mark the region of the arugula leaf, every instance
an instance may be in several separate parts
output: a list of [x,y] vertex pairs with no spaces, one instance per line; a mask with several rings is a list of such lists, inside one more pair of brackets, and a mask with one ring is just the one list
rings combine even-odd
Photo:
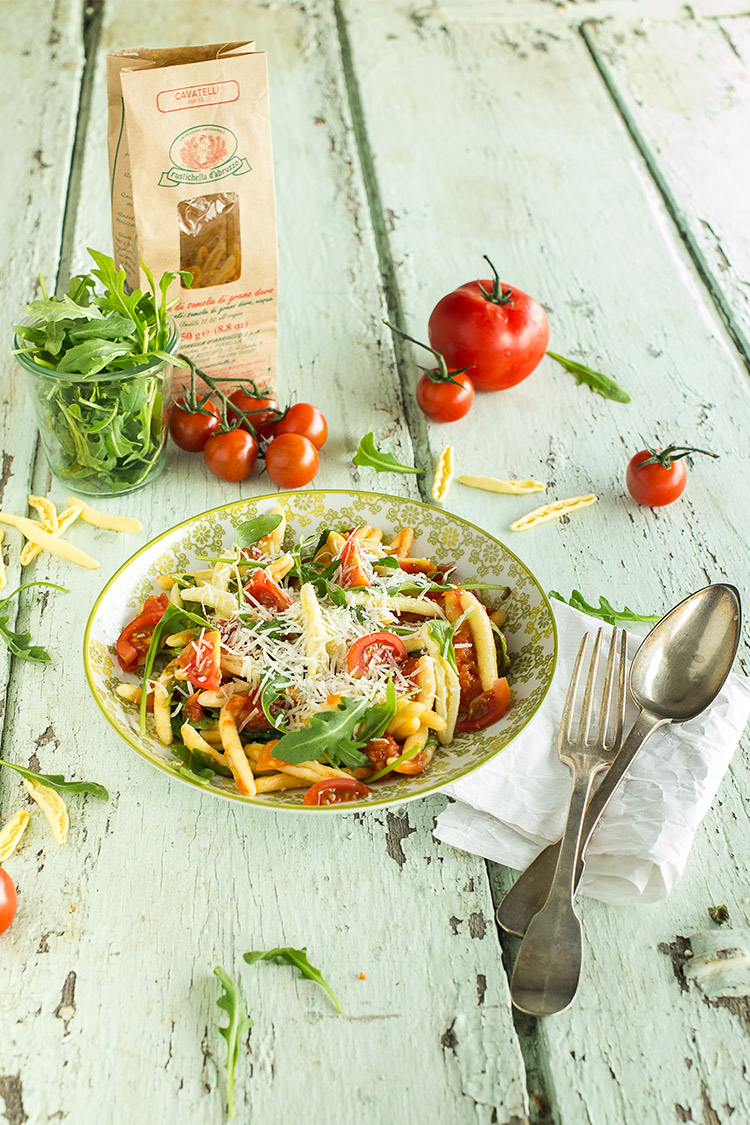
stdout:
[[302,976],[317,983],[328,993],[336,1008],[341,1014],[342,1008],[337,998],[319,970],[311,965],[307,957],[306,947],[299,949],[287,947],[263,951],[251,951],[244,954],[244,959],[249,965],[261,961],[266,961],[278,964],[287,964],[298,968]]
[[549,356],[562,365],[564,369],[575,376],[578,385],[587,384],[592,391],[606,398],[623,403],[631,403],[630,396],[622,387],[609,377],[573,360],[568,359],[548,350]]
[[506,639],[504,634],[494,621],[490,620],[490,625],[495,637],[495,645],[498,652],[498,668],[501,675],[507,670],[510,664],[510,658],[508,652]]
[[626,606],[620,611],[615,609],[604,596],[600,596],[598,608],[587,603],[579,590],[573,590],[569,600],[556,591],[549,591],[549,597],[570,605],[574,608],[593,617],[598,618],[613,626],[620,621],[655,623],[662,619],[657,615],[639,615]]
[[261,708],[271,727],[280,730],[284,729],[282,714],[273,714],[270,709],[280,697],[289,682],[287,678],[272,672],[266,675],[262,683],[260,702]]
[[367,764],[370,760],[357,751],[372,739],[381,735],[395,713],[395,691],[390,684],[383,704],[374,704],[366,697],[354,700],[342,698],[338,708],[331,711],[318,712],[313,715],[308,727],[285,733],[274,749],[274,757],[293,765],[323,757],[335,765],[344,764],[351,768]]
[[277,528],[282,523],[282,516],[277,513],[257,516],[238,525],[235,529],[235,541],[238,547],[245,548],[254,544]]
[[25,767],[10,762],[4,759],[0,759],[0,765],[15,771],[23,777],[60,791],[82,794],[88,793],[95,797],[107,801],[109,797],[108,791],[100,783],[68,781],[60,774],[42,774],[34,772]]
[[397,695],[392,679],[388,680],[384,701],[370,706],[361,725],[357,731],[357,742],[365,745],[373,739],[381,737],[385,730],[396,714],[397,706]]
[[151,679],[156,657],[161,646],[161,640],[169,624],[169,633],[179,631],[187,626],[188,621],[197,624],[203,629],[212,630],[212,625],[203,618],[189,611],[177,607],[174,603],[170,603],[162,617],[154,627],[146,655],[143,671],[139,726],[141,734],[146,734],[146,713],[148,690],[148,685]]
[[372,565],[375,567],[383,567],[391,569],[399,569],[400,563],[398,557],[391,555],[387,555],[373,561]]
[[213,969],[225,992],[217,1001],[217,1005],[228,1014],[229,1022],[226,1027],[219,1026],[218,1030],[227,1042],[227,1058],[226,1062],[227,1082],[227,1111],[230,1118],[234,1117],[233,1108],[233,1096],[234,1074],[239,1057],[242,1035],[254,1025],[254,1021],[243,1013],[241,1000],[237,986],[222,967],[218,966]]
[[473,611],[470,607],[453,623],[439,619],[431,619],[428,624],[428,630],[438,646],[439,655],[446,660],[454,672],[458,675],[458,669],[454,644],[454,637],[459,627]]
[[372,431],[370,431],[361,439],[353,459],[353,464],[372,468],[378,472],[389,472],[421,475],[424,470],[405,465],[397,460],[392,454],[383,452],[376,448]]
[[[0,638],[4,640],[11,653],[23,659],[35,662],[49,662],[51,658],[47,650],[40,646],[30,644],[31,637],[30,633],[22,633],[13,631],[9,625],[9,615],[0,616]],[[67,588],[47,581],[41,580],[23,584],[0,601],[0,609],[24,590],[36,586],[48,586],[68,593]]]

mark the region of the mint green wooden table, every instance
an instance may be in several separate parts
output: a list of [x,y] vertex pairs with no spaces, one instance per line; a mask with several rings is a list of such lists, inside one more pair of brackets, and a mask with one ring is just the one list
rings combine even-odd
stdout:
[[[726,578],[747,590],[749,453],[746,431],[750,353],[750,163],[750,20],[739,0],[701,4],[530,0],[455,0],[436,7],[392,0],[308,0],[292,3],[108,0],[25,0],[5,23],[0,62],[5,86],[1,300],[6,339],[38,272],[63,278],[110,241],[104,59],[109,49],[253,38],[269,54],[281,267],[280,392],[319,403],[332,432],[316,485],[418,493],[413,481],[352,468],[351,453],[370,422],[399,458],[429,464],[448,440],[462,472],[546,479],[554,496],[599,493],[596,509],[512,540],[543,585],[659,612],[708,581]],[[8,869],[20,889],[18,919],[1,941],[0,1113],[10,1122],[133,1123],[222,1121],[224,1043],[217,1033],[215,964],[236,976],[256,1025],[242,1048],[235,1093],[236,1119],[251,1122],[594,1124],[750,1121],[747,1000],[710,1004],[676,978],[669,949],[706,924],[706,906],[726,901],[734,926],[748,925],[747,760],[740,751],[700,832],[683,881],[662,905],[628,909],[581,902],[588,947],[584,979],[573,1010],[543,1023],[513,1017],[506,980],[516,945],[496,932],[493,907],[514,874],[436,843],[430,832],[444,797],[373,815],[305,822],[223,805],[154,772],[111,734],[87,693],[79,654],[87,611],[110,573],[147,538],[195,512],[266,488],[256,479],[238,489],[208,478],[200,461],[171,450],[168,470],[155,487],[107,507],[140,516],[145,534],[129,538],[77,527],[69,537],[103,562],[93,575],[51,558],[37,565],[36,576],[63,582],[71,593],[22,603],[18,620],[56,654],[49,668],[0,660],[5,678],[3,754],[33,768],[100,780],[111,790],[110,803],[71,801],[70,842],[60,850],[38,815]],[[437,297],[480,272],[488,252],[506,279],[541,298],[550,312],[553,348],[613,374],[633,395],[627,408],[593,396],[549,360],[516,389],[489,397],[450,430],[428,423],[414,406],[415,367],[407,349],[394,348],[380,318],[400,315],[418,336]],[[28,491],[65,497],[47,472],[15,363],[6,353],[0,372],[3,415],[0,505],[22,513]],[[661,512],[640,509],[624,494],[623,469],[641,434],[716,449],[722,460],[694,466],[685,498]],[[282,969],[242,965],[245,949],[305,944],[338,991],[346,1013],[338,1017],[315,986]],[[454,487],[447,505],[501,537],[529,503]],[[0,781],[2,818],[25,801],[15,780]],[[17,537],[10,532],[3,549],[17,577]]]

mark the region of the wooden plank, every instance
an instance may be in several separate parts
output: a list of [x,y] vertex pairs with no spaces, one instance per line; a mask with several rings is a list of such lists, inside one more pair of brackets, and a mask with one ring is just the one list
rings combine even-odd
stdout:
[[750,106],[750,15],[727,21],[656,21],[636,24],[616,22],[586,24],[584,34],[611,90],[731,330],[750,364],[750,234],[747,221],[750,192],[750,158],[747,147]]
[[[600,503],[577,517],[518,536],[507,534],[510,522],[535,505],[536,498],[505,498],[454,487],[446,505],[503,537],[539,575],[544,585],[568,592],[576,586],[593,599],[602,592],[643,612],[663,610],[706,581],[746,576],[747,527],[736,515],[746,510],[747,453],[732,422],[747,405],[747,382],[739,359],[628,133],[612,112],[612,102],[579,34],[560,23],[554,29],[469,21],[413,20],[401,6],[374,7],[352,0],[344,6],[404,318],[412,334],[425,338],[429,312],[442,293],[483,272],[481,255],[489,252],[506,280],[539,297],[549,309],[553,348],[612,374],[632,393],[633,405],[623,406],[593,396],[547,359],[527,381],[506,392],[483,396],[466,419],[449,427],[424,423],[417,439],[418,460],[428,462],[446,441],[455,446],[459,472],[544,479],[550,499],[596,491]],[[705,909],[718,894],[730,896],[737,926],[748,919],[742,866],[748,838],[741,794],[747,785],[746,766],[739,756],[700,834],[684,879],[667,902],[646,911],[584,903],[588,958],[582,987],[573,1011],[542,1023],[538,1029],[560,1121],[723,1120],[750,1114],[742,1059],[748,1050],[743,1021],[681,989],[659,945],[706,924]],[[624,492],[624,468],[642,435],[667,442],[675,433],[722,452],[722,461],[694,465],[685,498],[666,510],[641,509]]]
[[[23,1107],[32,1121],[59,1114],[77,1120],[220,1119],[225,1045],[218,1033],[216,963],[236,977],[256,1023],[239,1064],[235,1102],[238,1119],[328,1121],[332,1105],[340,1119],[386,1124],[419,1112],[436,1121],[522,1122],[527,1110],[523,1070],[493,929],[491,899],[484,864],[436,844],[430,830],[442,797],[403,811],[318,823],[229,807],[157,775],[113,738],[84,692],[79,655],[87,609],[108,575],[147,537],[191,514],[235,497],[268,491],[263,479],[228,487],[208,476],[201,461],[171,451],[168,469],[156,487],[100,506],[142,518],[143,536],[119,536],[80,526],[69,537],[101,560],[102,570],[85,574],[48,559],[38,573],[64,579],[72,591],[30,611],[30,629],[56,653],[53,669],[17,668],[10,691],[13,725],[5,750],[38,768],[101,780],[113,793],[110,804],[71,800],[71,840],[63,851],[51,842],[44,823],[35,817],[27,844],[8,865],[20,888],[21,909],[7,940],[1,1006],[6,1019],[6,1069],[23,1083]],[[142,43],[146,12],[150,46],[254,37],[269,52],[281,255],[280,391],[319,403],[328,415],[332,430],[316,485],[384,488],[416,496],[412,480],[386,480],[350,466],[351,453],[370,422],[402,460],[413,456],[385,330],[374,246],[353,144],[332,15],[326,3],[276,8],[233,2],[209,13],[203,6],[120,2],[107,5],[84,162],[73,268],[85,265],[84,246],[109,246],[104,59],[105,51]],[[286,968],[242,965],[245,949],[304,944],[342,998],[346,1015],[337,1019],[324,994]],[[3,787],[3,815],[19,805],[19,788]],[[329,1073],[344,1067],[348,1076],[332,1089]]]
[[[33,0],[7,22],[0,47],[0,65],[7,88],[14,95],[7,98],[3,116],[5,153],[0,181],[0,198],[3,216],[10,217],[4,229],[4,267],[0,276],[0,307],[7,342],[0,360],[0,508],[25,514],[28,483],[36,448],[36,424],[20,366],[10,352],[10,327],[25,317],[21,306],[38,294],[37,275],[43,271],[48,283],[54,286],[78,103],[82,56],[79,32],[82,22],[82,8],[78,0],[52,6],[42,0]],[[19,573],[18,552],[8,534],[1,549],[8,564],[8,594],[13,588]],[[5,646],[0,646],[0,677],[7,678],[8,664]],[[13,621],[17,606],[8,606]]]

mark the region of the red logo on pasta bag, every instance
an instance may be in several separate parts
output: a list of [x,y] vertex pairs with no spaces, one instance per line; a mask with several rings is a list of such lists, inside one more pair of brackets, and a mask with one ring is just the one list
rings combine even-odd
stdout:
[[158,186],[171,186],[182,183],[199,183],[214,182],[231,175],[241,175],[251,170],[247,159],[236,155],[238,144],[236,135],[228,128],[213,124],[206,124],[190,128],[179,134],[171,144],[169,152],[172,167],[161,175]]

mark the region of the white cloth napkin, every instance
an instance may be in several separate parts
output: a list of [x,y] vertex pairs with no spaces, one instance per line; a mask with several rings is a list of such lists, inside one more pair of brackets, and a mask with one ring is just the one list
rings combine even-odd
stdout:
[[[731,673],[722,691],[708,710],[689,723],[668,725],[656,730],[644,746],[608,806],[587,848],[581,892],[610,903],[653,902],[667,895],[683,872],[697,828],[711,804],[750,715],[750,679]],[[440,840],[514,868],[524,869],[544,847],[562,834],[570,791],[570,770],[558,760],[557,745],[559,722],[576,654],[583,632],[594,630],[601,623],[556,600],[553,605],[559,632],[559,656],[554,681],[539,711],[522,733],[499,755],[482,768],[443,790],[456,801],[440,814],[433,834]],[[631,701],[626,714],[626,734],[638,711]],[[632,659],[641,638],[629,633],[629,651]]]

